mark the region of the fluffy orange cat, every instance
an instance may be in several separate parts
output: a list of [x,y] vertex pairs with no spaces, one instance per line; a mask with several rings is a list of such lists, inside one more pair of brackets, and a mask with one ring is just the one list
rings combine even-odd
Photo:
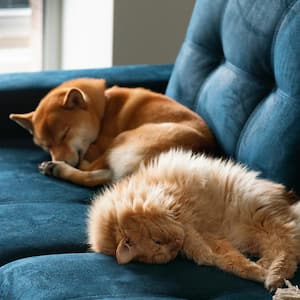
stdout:
[[[296,269],[300,256],[300,249],[297,204],[291,204],[295,199],[292,193],[286,191],[284,186],[267,180],[259,179],[258,174],[230,161],[209,158],[203,155],[197,155],[179,150],[172,150],[162,154],[147,165],[142,165],[136,173],[122,180],[95,197],[89,213],[88,226],[89,242],[93,251],[116,256],[119,263],[123,264],[134,260],[149,263],[165,263],[173,259],[180,253],[200,265],[213,265],[247,279],[263,282],[268,289],[272,290],[283,284],[284,280],[292,277]],[[257,262],[249,260],[244,254],[253,254],[260,258]]]

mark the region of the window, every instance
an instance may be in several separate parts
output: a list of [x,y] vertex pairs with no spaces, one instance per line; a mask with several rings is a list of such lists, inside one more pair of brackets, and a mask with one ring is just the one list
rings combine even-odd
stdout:
[[24,71],[31,71],[40,70],[42,66],[42,0],[0,0],[0,73]]
[[111,66],[112,62],[112,54],[113,0],[0,0],[0,73],[4,73],[45,70],[52,69],[71,69],[101,67]]
[[27,0],[1,0],[0,4],[0,8],[2,9],[15,8],[28,8],[29,6],[29,1]]

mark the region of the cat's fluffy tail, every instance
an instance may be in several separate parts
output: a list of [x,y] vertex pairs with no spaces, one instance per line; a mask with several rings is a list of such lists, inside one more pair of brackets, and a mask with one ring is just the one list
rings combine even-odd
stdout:
[[299,223],[299,230],[300,228],[300,202],[298,197],[298,201],[291,205],[293,206],[291,206],[293,213],[297,216]]
[[295,199],[297,198],[296,202],[294,202],[291,206],[291,207],[293,213],[296,217],[297,227],[297,231],[298,249],[298,260],[300,263],[300,202],[299,197],[298,197],[294,194]]

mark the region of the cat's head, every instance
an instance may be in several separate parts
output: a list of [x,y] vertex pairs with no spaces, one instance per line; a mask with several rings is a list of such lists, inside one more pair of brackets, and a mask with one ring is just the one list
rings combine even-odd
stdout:
[[150,190],[143,188],[139,190],[140,184],[133,185],[132,181],[129,189],[129,182],[125,180],[118,183],[114,188],[108,190],[94,201],[89,211],[88,226],[88,233],[89,243],[92,251],[103,253],[109,255],[116,256],[119,263],[123,264],[133,261],[139,261],[149,263],[165,263],[175,258],[182,248],[184,240],[184,232],[183,225],[177,221],[166,203],[171,202],[160,188]]
[[152,212],[135,213],[129,212],[125,213],[121,216],[119,221],[120,229],[120,237],[115,254],[119,264],[124,264],[133,261],[138,261],[142,262],[159,264],[166,263],[175,258],[182,248],[184,239],[184,230],[182,225],[167,214],[152,211]]

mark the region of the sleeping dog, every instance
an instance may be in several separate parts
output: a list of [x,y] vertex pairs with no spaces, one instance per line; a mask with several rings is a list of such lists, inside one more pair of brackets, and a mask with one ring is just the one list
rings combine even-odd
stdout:
[[68,81],[51,90],[40,102],[36,109],[30,113],[20,114],[11,114],[10,118],[29,131],[33,136],[34,143],[50,153],[52,161],[42,162],[39,167],[43,174],[54,176],[81,185],[91,187],[111,182],[132,173],[142,161],[146,162],[155,155],[174,147],[199,151],[214,151],[216,147],[216,142],[212,133],[202,118],[181,104],[161,94],[142,88],[132,88],[114,87],[107,89],[105,79],[96,79],[81,78]]

